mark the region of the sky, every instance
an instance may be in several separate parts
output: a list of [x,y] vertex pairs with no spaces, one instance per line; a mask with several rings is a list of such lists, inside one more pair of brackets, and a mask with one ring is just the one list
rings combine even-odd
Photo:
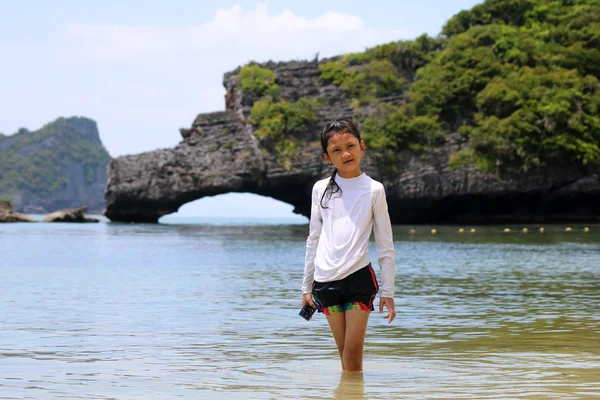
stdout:
[[[480,2],[473,0],[394,0],[370,1],[358,0],[246,1],[148,0],[144,1],[0,0],[0,133],[12,134],[22,127],[35,130],[59,117],[84,116],[97,121],[101,140],[112,157],[171,147],[181,141],[179,128],[190,126],[197,114],[224,110],[223,74],[251,61],[280,61],[313,59],[318,52],[320,58],[356,51],[391,41],[414,38],[424,33],[434,37],[451,16]],[[195,201],[180,208],[179,215],[273,217],[293,216],[290,205],[271,199],[249,194],[227,194]]]

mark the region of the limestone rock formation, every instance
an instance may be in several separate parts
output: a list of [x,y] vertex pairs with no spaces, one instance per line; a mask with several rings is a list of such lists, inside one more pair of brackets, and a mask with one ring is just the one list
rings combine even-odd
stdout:
[[[203,197],[232,192],[249,192],[271,197],[292,204],[296,213],[308,216],[310,212],[310,194],[314,182],[330,174],[331,170],[322,160],[319,139],[321,127],[332,118],[353,117],[353,110],[343,89],[319,79],[318,60],[304,62],[268,63],[261,66],[274,71],[283,98],[292,102],[304,97],[314,96],[325,100],[325,105],[317,110],[318,121],[307,127],[290,168],[279,165],[272,149],[254,134],[254,128],[249,121],[250,110],[257,99],[251,92],[241,90],[237,70],[224,74],[226,111],[198,115],[190,128],[181,130],[183,141],[173,148],[116,158],[109,163],[106,196],[106,216],[114,221],[157,222],[161,216],[174,212],[183,204]],[[465,145],[458,134],[447,134],[443,143],[426,157],[406,151],[398,154],[396,168],[398,172],[392,176],[381,171],[368,150],[363,163],[363,170],[375,179],[382,181],[387,191],[389,210],[393,223],[473,223],[555,221],[600,221],[600,168],[590,165],[586,170],[568,165],[560,165],[499,178],[494,174],[488,174],[469,169],[450,171],[447,157]]]
[[74,207],[84,204],[93,212],[100,212],[105,208],[104,196],[106,184],[106,169],[111,157],[102,144],[96,122],[90,119],[81,117],[58,118],[58,119],[35,131],[29,131],[23,128],[13,135],[0,136],[0,198],[9,198],[16,211],[27,213],[43,214],[57,210]]
[[0,200],[0,223],[21,222],[38,222],[27,215],[16,212],[13,211],[11,203],[7,201]]
[[43,222],[63,222],[80,223],[99,222],[98,219],[86,217],[87,206],[82,207],[62,210],[54,212],[48,215],[44,218]]

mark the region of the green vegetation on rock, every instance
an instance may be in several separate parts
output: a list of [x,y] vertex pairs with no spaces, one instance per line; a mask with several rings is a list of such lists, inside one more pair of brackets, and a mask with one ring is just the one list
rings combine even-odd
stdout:
[[276,77],[274,72],[268,69],[260,67],[259,65],[252,63],[242,67],[238,75],[240,82],[240,86],[242,90],[250,91],[258,96],[277,96],[279,93],[278,85],[274,82]]
[[416,70],[427,63],[432,56],[444,46],[445,39],[435,39],[424,35],[413,41],[400,41],[378,46],[360,53],[354,53],[343,56],[319,66],[321,74],[321,79],[331,82],[344,88],[349,97],[356,99],[363,103],[367,103],[383,97],[399,94],[407,88],[407,79],[410,79]]
[[410,91],[410,98],[418,114],[442,120],[447,131],[457,130],[468,136],[479,169],[520,170],[543,165],[554,159],[582,164],[600,161],[600,121],[598,117],[600,105],[600,0],[553,1],[549,0],[515,0],[487,1],[468,11],[463,11],[449,21],[443,31],[449,38],[447,47],[427,65],[418,71],[417,79]]
[[296,102],[289,102],[284,100],[278,101],[269,96],[254,103],[250,116],[250,121],[256,128],[255,134],[260,138],[264,138],[273,143],[277,156],[278,162],[287,170],[291,169],[291,165],[297,154],[296,147],[297,140],[295,135],[304,133],[308,125],[317,121],[317,117],[315,111],[319,106],[323,105],[323,99],[306,98],[302,98]]
[[344,61],[335,61],[324,64],[319,67],[322,78],[328,80],[337,85],[343,87],[350,97],[358,99],[363,102],[367,102],[377,97],[383,97],[401,91],[406,82],[399,75],[393,64],[388,60],[374,60],[367,63],[359,69],[347,69],[349,63],[347,59]]
[[476,169],[481,171],[488,172],[492,173],[493,171],[497,173],[496,166],[491,163],[489,159],[484,157],[477,153],[471,148],[467,148],[459,151],[455,153],[450,156],[449,165],[451,171],[458,169],[465,168],[471,165],[475,165]]
[[275,138],[284,135],[289,135],[302,132],[308,124],[317,120],[315,110],[324,100],[303,98],[296,102],[289,102],[284,100],[276,101],[271,97],[268,97],[255,103],[251,111],[250,120],[252,124],[257,126],[256,134],[260,137],[266,137]]
[[396,171],[394,166],[397,152],[402,149],[409,149],[419,152],[427,150],[444,134],[439,124],[435,119],[428,116],[412,116],[413,112],[405,107],[401,107],[386,103],[380,103],[362,123],[362,133],[365,141],[370,149],[374,151],[378,159],[383,162],[379,165],[384,168],[385,172],[392,173]]

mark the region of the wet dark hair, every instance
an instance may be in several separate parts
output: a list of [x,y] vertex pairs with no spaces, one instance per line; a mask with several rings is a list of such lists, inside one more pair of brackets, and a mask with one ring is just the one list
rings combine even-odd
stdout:
[[[332,121],[326,124],[321,134],[321,142],[323,153],[327,155],[327,147],[330,138],[336,134],[349,133],[356,137],[360,143],[361,139],[360,134],[355,124],[351,120],[344,118],[340,118]],[[324,205],[331,199],[334,194],[339,194],[341,197],[342,190],[335,180],[335,177],[338,172],[336,167],[334,169],[329,182],[321,198],[320,202],[321,208],[328,208]]]

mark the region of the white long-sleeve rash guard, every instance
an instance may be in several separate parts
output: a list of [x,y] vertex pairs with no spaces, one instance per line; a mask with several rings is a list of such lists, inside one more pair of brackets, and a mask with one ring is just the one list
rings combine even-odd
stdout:
[[321,199],[330,178],[323,179],[315,183],[312,192],[312,202],[309,235],[307,239],[304,276],[302,288],[303,294],[311,293],[314,281],[327,282],[342,279],[371,263],[368,251],[369,240],[372,230],[374,233],[380,269],[381,297],[393,297],[395,284],[395,252],[384,186],[364,173],[357,177],[345,179],[336,175],[335,180],[342,190],[341,196],[335,194],[328,200],[326,195],[323,202],[326,208],[321,207]]

